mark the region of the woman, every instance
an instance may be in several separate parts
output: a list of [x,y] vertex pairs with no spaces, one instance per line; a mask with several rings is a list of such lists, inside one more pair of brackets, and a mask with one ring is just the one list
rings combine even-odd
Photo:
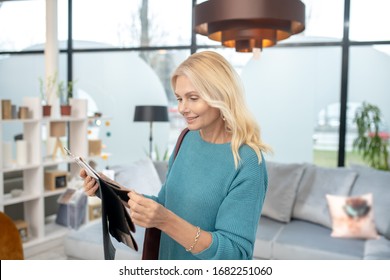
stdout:
[[[147,197],[130,190],[128,204],[133,222],[142,227],[156,227],[162,231],[160,244],[159,259],[252,259],[256,231],[267,188],[268,180],[265,162],[262,153],[269,151],[269,147],[262,142],[258,126],[245,105],[243,93],[239,78],[233,67],[220,55],[214,52],[207,51],[193,54],[178,67],[172,76],[171,84],[177,98],[179,111],[185,118],[189,131],[184,138],[176,158],[171,157],[165,182],[157,197]],[[87,195],[93,195],[99,186],[81,170],[80,174],[85,180],[84,185]]]

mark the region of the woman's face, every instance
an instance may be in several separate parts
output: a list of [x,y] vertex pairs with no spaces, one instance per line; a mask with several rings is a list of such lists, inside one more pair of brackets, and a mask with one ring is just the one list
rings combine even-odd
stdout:
[[205,131],[212,130],[219,126],[224,125],[223,121],[220,114],[220,110],[212,107],[207,104],[200,96],[196,91],[194,87],[190,81],[186,76],[178,76],[176,80],[175,92],[178,102],[178,110],[184,117],[190,130],[203,130]]

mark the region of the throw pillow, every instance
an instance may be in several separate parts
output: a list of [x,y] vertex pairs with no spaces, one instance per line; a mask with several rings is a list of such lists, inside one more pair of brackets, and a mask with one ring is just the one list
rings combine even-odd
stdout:
[[131,164],[125,165],[120,165],[111,167],[115,172],[115,180],[120,184],[139,193],[147,195],[152,195],[157,196],[159,191],[161,187],[161,182],[155,167],[151,159],[149,158],[145,158],[135,162]]
[[312,165],[308,165],[305,170],[300,184],[299,184],[297,196],[293,210],[293,218],[304,220],[319,224],[329,228],[332,226],[325,194],[348,196],[351,188],[357,176],[357,172],[344,168],[328,168]]
[[268,183],[268,188],[262,211],[262,215],[263,215],[281,222],[290,222],[293,207],[299,182],[301,179],[305,166],[304,164],[287,164],[267,161]]
[[367,193],[372,193],[374,198],[375,216],[375,222],[377,227],[377,231],[388,239],[390,239],[390,221],[389,217],[390,209],[390,172],[378,170],[364,166],[356,165],[352,165],[352,169],[358,171],[358,176],[355,182],[351,191],[351,196],[356,196],[361,195]]
[[379,237],[376,230],[374,220],[373,198],[372,193],[351,197],[327,195],[326,196],[332,221],[332,230],[331,237],[353,238],[370,239]]

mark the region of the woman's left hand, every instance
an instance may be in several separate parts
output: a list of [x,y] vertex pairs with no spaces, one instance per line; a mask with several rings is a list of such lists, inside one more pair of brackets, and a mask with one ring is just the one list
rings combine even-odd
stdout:
[[164,207],[160,204],[151,199],[147,198],[142,195],[137,193],[134,191],[130,191],[128,195],[129,197],[128,204],[130,208],[130,216],[133,222],[137,225],[147,228],[155,227],[161,229],[162,226],[167,217],[169,211]]

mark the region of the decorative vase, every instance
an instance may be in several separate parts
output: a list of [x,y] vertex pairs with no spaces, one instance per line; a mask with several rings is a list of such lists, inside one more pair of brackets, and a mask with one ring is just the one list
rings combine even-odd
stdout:
[[43,115],[45,117],[47,117],[51,115],[51,105],[43,105],[42,107],[43,111],[42,109]]
[[61,105],[61,115],[64,116],[70,116],[71,114],[71,106],[69,105]]

